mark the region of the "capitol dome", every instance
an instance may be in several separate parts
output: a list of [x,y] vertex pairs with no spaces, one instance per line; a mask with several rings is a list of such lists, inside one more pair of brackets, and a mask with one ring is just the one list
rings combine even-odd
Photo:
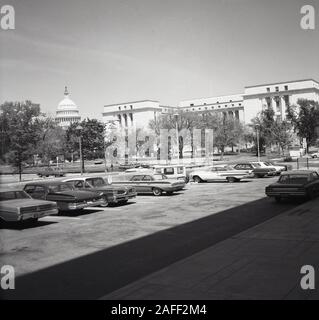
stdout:
[[75,122],[79,122],[81,119],[81,115],[80,117],[78,106],[69,97],[69,93],[67,87],[65,87],[64,98],[58,105],[55,118],[58,124],[63,127],[67,127],[71,124]]

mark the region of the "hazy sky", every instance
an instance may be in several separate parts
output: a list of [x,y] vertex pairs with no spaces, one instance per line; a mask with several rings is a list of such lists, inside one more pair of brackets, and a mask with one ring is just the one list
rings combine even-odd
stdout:
[[[0,31],[0,101],[29,99],[40,104],[44,111],[54,114],[57,105],[63,97],[64,85],[68,86],[73,100],[78,104],[82,115],[101,119],[103,105],[122,102],[147,99],[159,100],[162,104],[175,105],[181,100],[217,95],[242,93],[245,85],[309,78],[319,79],[319,0],[144,0],[18,0],[6,0],[5,4],[14,5],[16,12],[16,30]],[[300,7],[310,3],[316,7],[316,30],[306,31],[300,28]]]

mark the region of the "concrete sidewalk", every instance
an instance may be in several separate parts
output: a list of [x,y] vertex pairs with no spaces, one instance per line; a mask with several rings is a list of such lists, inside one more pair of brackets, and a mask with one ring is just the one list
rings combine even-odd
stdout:
[[316,289],[304,291],[300,286],[301,275],[300,270],[303,265],[312,265],[318,274],[319,270],[319,199],[305,203],[295,208],[219,243],[150,275],[105,296],[101,299],[223,299],[319,299],[319,281],[316,281]]

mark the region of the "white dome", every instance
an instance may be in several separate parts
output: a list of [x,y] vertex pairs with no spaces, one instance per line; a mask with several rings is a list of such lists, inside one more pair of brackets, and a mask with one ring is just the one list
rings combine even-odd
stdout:
[[64,98],[58,105],[58,106],[57,110],[71,110],[78,109],[77,105],[69,98],[69,94],[67,88],[68,87],[65,87]]
[[65,87],[64,98],[58,105],[56,112],[56,114],[55,119],[58,124],[63,127],[67,127],[72,123],[81,121],[81,117],[79,113],[79,110],[76,104],[69,98],[69,94],[67,88],[68,87]]

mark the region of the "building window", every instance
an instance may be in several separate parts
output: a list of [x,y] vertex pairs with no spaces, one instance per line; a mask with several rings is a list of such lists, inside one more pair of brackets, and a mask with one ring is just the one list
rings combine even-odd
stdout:
[[133,106],[131,104],[130,107],[131,111],[133,108]]
[[239,106],[241,106],[241,103],[239,103]]
[[121,110],[121,107],[119,107],[119,110]]
[[268,92],[270,92],[270,88],[268,86],[267,91]]
[[286,86],[284,87],[287,92],[288,89],[288,85],[284,85]]
[[276,92],[280,91],[279,90],[279,87],[277,85],[275,88]]
[[190,103],[190,106],[194,106],[193,102],[191,105]]

